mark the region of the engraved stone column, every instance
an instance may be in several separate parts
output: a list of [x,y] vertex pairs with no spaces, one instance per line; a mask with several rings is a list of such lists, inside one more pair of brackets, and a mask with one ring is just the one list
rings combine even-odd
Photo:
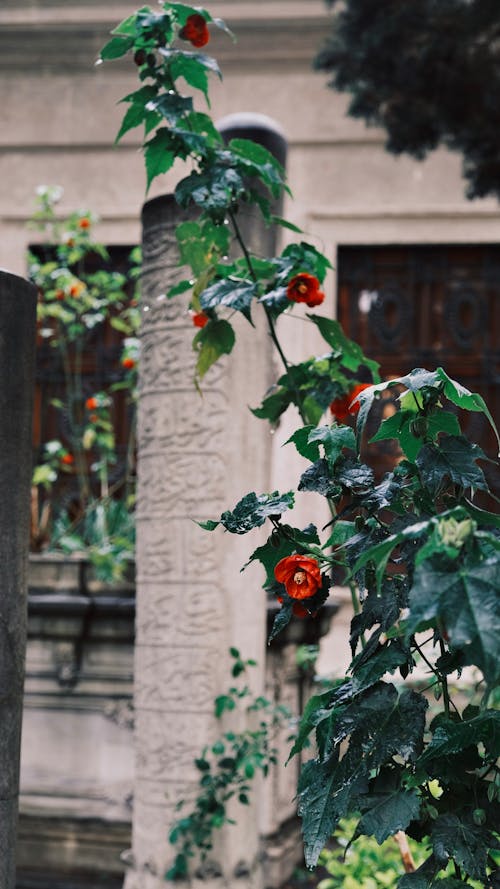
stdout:
[[[214,698],[231,686],[229,646],[237,646],[245,658],[256,658],[261,668],[254,678],[256,691],[262,691],[265,650],[265,607],[261,572],[254,564],[241,576],[240,569],[259,540],[202,531],[193,519],[217,518],[250,490],[269,490],[269,431],[266,424],[257,422],[247,407],[258,404],[272,380],[272,350],[265,325],[253,330],[245,319],[232,317],[238,341],[232,354],[209,371],[199,393],[194,386],[193,328],[184,295],[167,301],[164,293],[187,272],[180,269],[174,226],[188,217],[169,195],[149,201],[143,209],[143,253],[141,361],[138,435],[137,582],[136,652],[135,662],[136,764],[132,847],[125,889],[160,889],[175,850],[168,844],[169,828],[177,816],[176,803],[194,798],[199,777],[193,759],[222,732],[213,715]],[[258,829],[258,792],[252,806],[237,806],[237,824],[218,832],[215,849],[204,871],[196,875],[191,885],[260,889],[262,882]]]
[[4,889],[15,889],[15,855],[19,786],[19,764],[26,637],[26,578],[29,535],[29,512],[32,459],[31,439],[36,311],[36,289],[26,281],[0,269],[0,558],[1,570],[0,593],[0,886]]

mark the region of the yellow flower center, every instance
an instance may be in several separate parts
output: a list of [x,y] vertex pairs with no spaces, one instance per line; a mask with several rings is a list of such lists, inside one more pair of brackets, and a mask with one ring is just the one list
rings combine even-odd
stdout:
[[294,573],[293,580],[294,582],[299,585],[303,584],[306,580],[306,572],[302,570],[298,570]]
[[297,288],[300,294],[301,293],[302,294],[307,293],[308,287],[307,289],[307,285],[304,283],[300,283]]

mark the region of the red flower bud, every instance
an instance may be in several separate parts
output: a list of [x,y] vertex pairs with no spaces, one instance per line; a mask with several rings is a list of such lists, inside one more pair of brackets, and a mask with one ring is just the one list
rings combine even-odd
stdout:
[[355,415],[359,412],[360,406],[359,400],[355,400],[361,391],[369,387],[370,384],[358,384],[347,394],[333,401],[330,405],[330,410],[332,414],[338,422],[344,422],[348,419],[349,415]]
[[192,311],[191,316],[192,323],[195,327],[202,328],[206,325],[209,320],[208,316],[203,312],[196,313]]
[[288,282],[287,289],[287,297],[290,301],[300,303],[306,303],[309,307],[313,307],[322,303],[325,297],[324,292],[320,290],[320,282],[316,277],[306,272],[303,272],[296,275]]
[[126,357],[122,359],[121,363],[123,367],[127,369],[131,369],[135,367],[136,363],[134,359],[130,357]]
[[184,26],[179,32],[179,37],[188,41],[197,48],[202,47],[208,43],[210,35],[205,18],[201,14],[195,13],[188,17]]
[[66,453],[61,456],[61,463],[68,466],[73,464],[74,462],[74,456],[70,453]]
[[85,405],[85,407],[90,411],[94,410],[98,407],[98,403],[96,398],[94,397],[90,397],[86,400]]
[[91,226],[90,220],[86,217],[82,217],[78,222],[78,227],[81,229],[87,229]]
[[297,554],[283,558],[275,567],[274,574],[276,579],[279,583],[283,583],[289,596],[294,599],[300,600],[313,597],[323,583],[318,563],[314,558]]

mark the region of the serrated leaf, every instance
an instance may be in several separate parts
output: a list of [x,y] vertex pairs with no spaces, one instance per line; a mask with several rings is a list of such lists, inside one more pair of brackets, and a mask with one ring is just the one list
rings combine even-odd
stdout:
[[291,601],[285,601],[277,613],[274,619],[271,631],[268,638],[268,644],[270,644],[277,635],[284,630],[291,620],[292,614],[292,609],[293,605]]
[[143,123],[146,113],[144,106],[137,103],[132,103],[127,110],[125,114],[120,128],[115,140],[115,144],[122,138],[125,133],[134,128],[141,125]]
[[405,830],[412,821],[418,818],[420,810],[420,797],[416,790],[397,790],[387,793],[371,794],[368,798],[370,807],[360,820],[356,829],[356,833],[375,837],[378,843],[382,844],[388,837],[400,830]]
[[436,372],[438,378],[444,382],[444,393],[448,399],[463,409],[471,411],[478,411],[484,413],[491,425],[496,437],[500,449],[500,438],[498,430],[491,414],[482,396],[477,393],[473,393],[456,381],[449,378],[444,369],[440,367]]
[[329,840],[339,821],[347,812],[353,808],[358,797],[366,788],[367,783],[364,766],[362,762],[356,768],[351,768],[347,756],[339,763],[332,761],[320,762],[316,760],[309,761],[302,768],[298,789],[298,810],[302,820],[305,859],[307,867],[314,867],[325,844]]
[[309,436],[309,443],[318,442],[324,446],[325,456],[332,467],[344,449],[356,450],[356,442],[353,430],[347,426],[342,425],[340,426],[323,426],[313,428]]
[[500,711],[494,710],[485,710],[475,717],[458,723],[455,721],[442,719],[436,727],[431,740],[420,758],[419,763],[425,763],[437,757],[446,756],[458,753],[471,746],[476,746],[480,743],[484,744],[487,754],[494,758],[500,755]]
[[234,138],[229,143],[228,148],[238,159],[239,164],[246,173],[256,175],[267,185],[274,197],[278,197],[285,180],[285,173],[283,168],[274,156],[263,146],[252,140],[239,138]]
[[[352,683],[353,693],[359,693],[366,690],[377,682],[387,673],[393,673],[396,668],[408,662],[408,652],[397,642],[393,642],[380,648],[377,652],[357,666],[356,659],[351,666],[353,674]],[[378,632],[377,639],[380,634]]]
[[[410,428],[410,424],[415,418],[415,410],[401,410],[383,420],[376,434],[370,439],[370,443],[390,439],[396,439],[409,460],[414,461],[417,455],[424,444],[424,439],[413,435]],[[446,432],[447,434],[460,436],[461,432],[457,417],[449,411],[440,410],[427,418],[428,429],[426,439],[436,439],[439,433]]]
[[429,444],[423,446],[418,455],[415,462],[419,469],[422,479],[432,496],[436,495],[443,486],[443,479],[449,478],[451,482],[465,489],[470,488],[477,490],[489,490],[482,469],[475,463],[479,459],[486,459],[480,447],[463,436],[446,436],[439,445]]
[[432,839],[434,856],[444,868],[450,857],[473,878],[486,881],[486,865],[488,852],[492,845],[492,838],[489,830],[485,827],[476,825],[470,816],[460,817],[450,812],[439,817],[432,826]]
[[270,222],[274,224],[278,225],[292,231],[298,234],[302,234],[303,230],[298,226],[285,219],[282,217],[273,214],[270,218]]
[[251,322],[251,318],[250,309],[252,301],[256,295],[257,290],[255,282],[243,281],[230,278],[216,282],[204,290],[200,296],[200,303],[203,310],[215,309],[219,306],[224,306],[233,310],[239,311]]
[[187,97],[168,92],[170,93],[164,93],[150,101],[148,106],[150,110],[158,111],[171,125],[175,126],[183,116],[192,111],[193,107],[193,101],[192,97]]
[[427,626],[431,626],[438,618],[446,627],[452,649],[463,649],[469,664],[474,664],[481,669],[488,683],[494,683],[500,676],[500,662],[498,658],[498,640],[500,632],[500,604],[498,593],[500,586],[500,561],[496,558],[477,563],[470,561],[461,565],[454,565],[451,571],[436,570],[427,562],[417,566],[409,598],[410,613],[407,619],[406,630],[408,636]]
[[210,320],[195,336],[193,342],[193,348],[198,354],[196,365],[196,375],[201,379],[215,362],[223,355],[231,352],[235,342],[235,335],[232,326],[226,320]]
[[220,522],[212,520],[207,520],[205,521],[198,521],[197,523],[202,529],[210,531],[214,530],[219,526]]
[[300,455],[312,461],[318,460],[320,456],[319,446],[314,440],[310,442],[309,435],[316,427],[310,424],[297,429],[284,444],[293,443]]
[[340,686],[317,695],[312,696],[307,702],[302,713],[298,733],[291,750],[287,761],[302,751],[307,740],[312,731],[323,721],[330,718],[337,708],[352,700],[352,682],[348,680]]
[[226,209],[232,202],[240,197],[244,190],[244,184],[241,176],[234,168],[215,165],[203,173],[194,172],[180,181],[175,190],[175,196],[178,203],[185,208],[192,201],[205,209]]
[[149,189],[151,183],[156,176],[167,172],[173,165],[175,160],[175,156],[174,152],[171,148],[171,136],[167,128],[160,128],[152,139],[147,142],[144,147],[145,160],[147,176],[147,189]]
[[251,409],[251,412],[257,417],[261,419],[267,419],[272,423],[276,423],[279,418],[293,401],[292,395],[289,390],[280,389],[272,393],[265,398],[259,408]]
[[281,495],[276,491],[271,494],[265,494],[257,496],[253,491],[240,500],[233,511],[225,511],[221,516],[220,521],[230,533],[243,534],[263,524],[269,515],[280,515],[287,510],[292,508],[294,504],[294,495],[292,491]]
[[[416,871],[405,874],[399,881],[397,885],[398,889],[429,889],[434,886],[434,877],[441,868],[432,854]],[[440,881],[436,881],[438,886]]]
[[341,490],[335,479],[331,475],[328,463],[324,458],[317,461],[302,474],[299,482],[298,489],[300,491],[316,492],[326,497],[332,497],[338,495]]
[[307,315],[310,319],[318,328],[325,341],[336,351],[340,352],[342,365],[353,372],[358,370],[363,365],[369,368],[375,381],[379,380],[379,363],[366,357],[358,344],[348,338],[345,334],[339,322],[333,319],[315,315]]
[[124,56],[133,45],[134,42],[132,37],[123,37],[115,36],[104,45],[100,52],[100,58],[105,61],[109,60],[113,60]]

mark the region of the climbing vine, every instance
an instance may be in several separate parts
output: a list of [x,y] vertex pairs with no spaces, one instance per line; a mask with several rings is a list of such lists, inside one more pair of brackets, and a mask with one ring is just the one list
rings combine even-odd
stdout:
[[[251,323],[256,312],[262,312],[282,367],[281,377],[252,412],[274,425],[286,410],[294,410],[301,421],[288,443],[308,462],[293,492],[248,493],[234,506],[201,527],[241,535],[267,524],[269,539],[249,556],[263,565],[265,588],[281,602],[269,641],[291,621],[317,614],[337,583],[351,586],[355,608],[350,634],[352,659],[346,679],[308,700],[290,756],[298,755],[313,739],[315,753],[302,767],[298,791],[306,861],[312,867],[341,818],[354,816],[353,836],[373,836],[378,843],[403,830],[421,845],[423,864],[399,878],[398,889],[458,889],[472,879],[487,887],[499,885],[500,772],[498,768],[500,717],[494,701],[500,673],[498,655],[500,564],[500,520],[481,466],[488,456],[462,432],[462,414],[470,411],[484,414],[499,436],[484,400],[448,376],[444,368],[414,370],[387,381],[381,381],[377,364],[347,337],[336,320],[317,313],[329,262],[293,225],[273,215],[271,202],[288,189],[283,168],[265,148],[243,138],[224,143],[208,114],[195,110],[192,96],[183,93],[186,84],[209,101],[208,78],[221,75],[216,61],[203,52],[213,28],[229,29],[204,9],[166,1],[157,11],[144,7],[119,25],[101,54],[103,60],[129,55],[137,67],[141,87],[124,99],[128,106],[118,138],[134,126],[145,126],[144,152],[148,184],[179,160],[190,160],[190,171],[176,186],[175,195],[180,207],[197,206],[199,217],[176,228],[181,263],[190,267],[190,277],[169,290],[169,299],[189,291],[198,385],[212,365],[235,345],[232,315],[238,311]],[[304,322],[315,326],[326,344],[323,354],[295,364],[289,359],[278,337],[277,323],[282,312],[301,311]],[[237,215],[250,206],[268,223],[294,230],[299,238],[275,257],[257,255],[247,246]],[[297,499],[318,492],[328,503],[332,520],[321,530],[312,522],[303,529],[287,523],[285,516]],[[392,439],[400,451],[395,467],[381,479],[365,460],[368,417],[371,442]],[[466,703],[454,688],[466,668],[476,678],[478,693]],[[385,419],[376,408],[390,394],[399,408]],[[199,762],[211,782],[214,776],[207,753]],[[426,689],[415,685],[416,667],[426,675]]]

